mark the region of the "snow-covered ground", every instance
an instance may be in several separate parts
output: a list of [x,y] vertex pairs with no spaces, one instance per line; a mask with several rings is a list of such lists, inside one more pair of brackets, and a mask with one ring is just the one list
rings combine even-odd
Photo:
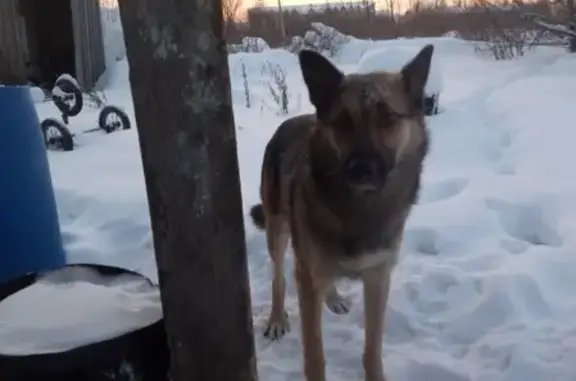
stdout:
[[[574,381],[576,375],[576,179],[573,168],[576,161],[576,56],[551,48],[534,51],[515,61],[497,62],[476,56],[471,44],[456,39],[444,38],[381,42],[351,41],[334,59],[347,73],[355,70],[364,52],[392,43],[413,47],[432,42],[443,73],[442,113],[427,120],[432,137],[431,152],[426,162],[421,197],[408,222],[401,260],[395,272],[387,315],[384,351],[386,370],[390,381]],[[136,129],[106,135],[97,133],[77,135],[77,148],[72,152],[49,152],[49,157],[67,253],[71,262],[93,262],[135,269],[156,280],[156,274]],[[231,54],[230,65],[245,212],[257,200],[263,147],[283,118],[269,90],[269,75],[261,73],[265,59],[282,67],[287,76],[290,94],[290,115],[311,111],[295,56],[279,49],[256,54]],[[256,231],[247,218],[246,223],[252,295],[260,378],[267,381],[302,380],[296,296],[290,279],[286,304],[294,330],[279,343],[268,343],[262,336],[270,305],[270,267],[263,234]],[[328,380],[362,380],[363,314],[360,284],[343,282],[340,289],[356,303],[348,316],[336,316],[325,310],[324,325]],[[123,106],[133,118],[126,62],[121,60],[110,70],[106,92],[109,103]],[[70,121],[76,131],[96,126],[97,111],[88,109]],[[58,116],[56,109],[50,104],[38,104],[39,117]],[[251,108],[246,107],[242,62],[246,71],[250,92]]]

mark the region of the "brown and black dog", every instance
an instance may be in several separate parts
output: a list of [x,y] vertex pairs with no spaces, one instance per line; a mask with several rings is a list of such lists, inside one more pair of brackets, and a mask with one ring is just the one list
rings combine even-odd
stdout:
[[423,162],[428,152],[428,135],[425,127],[423,99],[434,47],[428,44],[398,72],[379,71],[367,74],[344,74],[320,54],[304,50],[299,55],[300,65],[311,102],[316,109],[315,114],[297,116],[283,122],[266,146],[261,175],[261,203],[252,207],[251,216],[256,226],[265,229],[269,253],[273,262],[272,305],[266,336],[278,340],[290,329],[284,303],[285,295],[284,256],[290,239],[295,253],[295,272],[300,312],[305,377],[307,381],[325,381],[325,362],[321,326],[322,306],[324,302],[332,312],[339,314],[348,313],[349,305],[337,291],[334,282],[340,278],[361,279],[363,283],[365,326],[365,344],[363,358],[366,381],[385,381],[382,360],[382,341],[385,308],[388,300],[391,273],[397,261],[406,219],[417,198]]

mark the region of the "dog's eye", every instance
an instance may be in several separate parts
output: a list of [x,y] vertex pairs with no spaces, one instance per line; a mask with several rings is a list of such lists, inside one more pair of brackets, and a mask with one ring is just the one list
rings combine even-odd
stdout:
[[379,103],[376,105],[377,115],[378,121],[380,125],[384,126],[388,126],[392,125],[396,123],[401,119],[401,115],[395,112],[385,103]]

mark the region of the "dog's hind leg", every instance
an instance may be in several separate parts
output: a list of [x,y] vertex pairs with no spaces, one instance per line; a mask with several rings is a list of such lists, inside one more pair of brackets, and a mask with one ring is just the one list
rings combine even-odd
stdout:
[[332,312],[336,314],[341,315],[349,313],[351,305],[350,302],[345,299],[338,291],[334,284],[330,284],[326,292],[325,302],[328,309]]
[[285,310],[285,286],[284,263],[285,254],[289,241],[290,234],[288,224],[285,218],[280,215],[268,215],[266,218],[266,234],[268,249],[273,266],[272,297],[272,304],[267,328],[264,335],[272,340],[280,340],[290,329],[288,316]]

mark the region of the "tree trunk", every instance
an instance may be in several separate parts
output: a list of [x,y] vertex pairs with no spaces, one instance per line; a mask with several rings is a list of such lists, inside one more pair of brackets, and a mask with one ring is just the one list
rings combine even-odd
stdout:
[[249,285],[235,133],[231,102],[226,46],[224,41],[221,2],[201,0],[120,0],[119,4],[130,71],[130,80],[145,176],[166,327],[171,354],[171,381],[257,381]]

